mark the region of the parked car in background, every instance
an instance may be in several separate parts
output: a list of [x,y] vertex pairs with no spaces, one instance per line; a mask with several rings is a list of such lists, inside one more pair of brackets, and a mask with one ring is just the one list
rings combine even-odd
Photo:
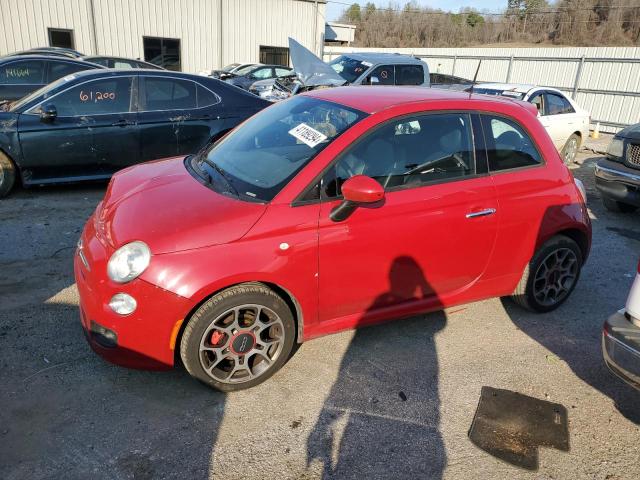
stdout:
[[602,339],[603,354],[605,362],[612,372],[637,389],[640,389],[640,265],[639,263],[636,276],[627,300],[625,308],[612,315],[604,324]]
[[64,76],[77,72],[90,69],[102,69],[100,65],[81,60],[56,56],[36,55],[28,55],[26,56],[11,56],[0,58],[0,101],[14,101]]
[[81,58],[85,61],[101,65],[108,68],[125,69],[131,68],[144,69],[153,69],[164,70],[164,68],[145,61],[130,59],[121,57],[105,56],[86,56]]
[[408,55],[381,53],[352,53],[341,55],[327,64],[320,59],[312,52],[293,39],[289,37],[289,47],[295,76],[285,76],[275,81],[271,90],[263,87],[259,95],[271,101],[278,101],[301,92],[322,88],[348,85],[429,86],[429,69],[426,63],[416,57]]
[[490,95],[499,95],[526,101],[535,105],[539,113],[539,119],[551,137],[558,150],[567,164],[573,163],[580,146],[588,136],[590,123],[590,113],[581,107],[572,99],[559,90],[547,87],[538,87],[531,85],[499,83],[482,83],[471,87],[474,93],[478,93]]
[[418,314],[489,297],[512,295],[520,305],[537,312],[549,312],[567,300],[576,285],[590,249],[591,229],[582,187],[563,164],[531,105],[504,99],[424,88],[347,87],[322,89],[300,95],[265,109],[215,144],[194,155],[140,165],[116,174],[96,211],[86,224],[74,259],[82,326],[93,349],[113,363],[140,368],[170,368],[179,355],[190,375],[224,392],[251,387],[267,379],[288,360],[296,343],[345,329]]
[[626,213],[635,212],[640,206],[640,123],[626,127],[616,134],[611,141],[608,148],[606,159],[599,160],[596,164],[595,172],[596,186],[600,193],[605,207],[610,211]]
[[117,170],[144,161],[196,152],[208,142],[214,140],[270,103],[212,78],[157,70],[120,70],[100,69],[71,74],[11,104],[8,111],[0,113],[0,196],[7,195],[16,179],[24,185],[33,185],[109,178]]
[[250,65],[236,70],[223,80],[228,83],[246,90],[248,90],[253,83],[260,80],[273,79],[291,74],[292,69],[289,67],[278,65],[267,65],[259,64],[257,65]]
[[473,85],[473,81],[464,78],[451,75],[444,74],[438,73],[430,73],[430,86],[434,88],[457,90],[463,90],[467,89]]
[[31,49],[12,53],[6,56],[40,55],[61,56],[71,58],[79,58],[85,55],[73,49],[68,48],[56,47],[38,47]]
[[231,77],[231,74],[238,70],[243,69],[250,66],[260,65],[256,63],[232,63],[220,69],[206,70],[199,73],[202,75],[209,76],[223,80]]
[[286,74],[279,77],[264,80],[260,80],[255,82],[249,87],[248,91],[256,95],[264,97],[268,97],[273,90],[274,85],[276,81],[285,79],[289,81],[293,81],[296,79],[296,75],[294,71],[291,71]]

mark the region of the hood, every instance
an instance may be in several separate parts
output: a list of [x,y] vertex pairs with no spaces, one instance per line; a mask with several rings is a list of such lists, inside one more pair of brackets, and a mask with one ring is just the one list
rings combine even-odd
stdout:
[[619,138],[625,138],[635,140],[640,140],[640,123],[628,126],[617,133],[615,136]]
[[146,243],[154,255],[192,249],[235,241],[247,233],[265,211],[267,205],[242,201],[217,193],[203,185],[189,173],[184,164],[184,157],[141,164],[124,170],[114,175],[103,201],[96,211],[96,232],[115,249],[131,241],[140,240]]
[[309,50],[293,39],[289,38],[289,47],[291,59],[294,70],[304,85],[308,87],[317,86],[340,86],[346,83],[345,79],[340,76],[331,66],[324,62]]

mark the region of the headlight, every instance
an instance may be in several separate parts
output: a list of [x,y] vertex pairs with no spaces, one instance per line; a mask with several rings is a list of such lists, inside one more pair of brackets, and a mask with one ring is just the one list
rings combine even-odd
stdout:
[[126,283],[136,278],[143,273],[150,263],[151,253],[147,245],[140,241],[134,241],[119,248],[111,257],[107,266],[107,272],[110,279],[118,283]]
[[253,90],[260,92],[272,89],[272,86],[270,85],[255,85],[252,87],[252,91]]
[[614,157],[623,157],[624,145],[622,140],[617,138],[613,138],[610,143],[608,147],[607,153]]

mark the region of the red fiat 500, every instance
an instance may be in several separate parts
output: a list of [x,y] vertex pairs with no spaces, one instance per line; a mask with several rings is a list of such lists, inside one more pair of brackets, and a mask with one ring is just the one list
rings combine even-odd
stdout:
[[247,121],[228,136],[197,155],[154,162],[128,168],[113,177],[105,197],[87,223],[78,246],[75,264],[82,322],[91,346],[106,359],[121,365],[142,368],[170,368],[179,356],[190,374],[215,388],[228,391],[251,387],[267,379],[287,361],[296,343],[338,331],[495,296],[512,296],[523,307],[544,313],[558,307],[572,293],[590,249],[591,229],[582,186],[574,180],[536,116],[535,106],[511,100],[418,88],[350,87],[314,91],[271,106]]

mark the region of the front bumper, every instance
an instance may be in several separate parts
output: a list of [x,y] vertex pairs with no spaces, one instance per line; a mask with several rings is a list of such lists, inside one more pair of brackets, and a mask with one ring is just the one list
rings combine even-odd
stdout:
[[604,195],[615,200],[639,207],[640,207],[640,171],[626,166],[624,164],[604,159],[597,162],[595,169],[596,188]]
[[[115,284],[106,276],[106,263],[111,252],[96,238],[92,217],[88,221],[82,236],[82,258],[79,250],[75,253],[74,262],[75,277],[80,299],[80,318],[87,340],[94,351],[111,363],[131,368],[162,370],[171,368],[174,363],[174,351],[176,337],[183,320],[190,310],[190,301],[142,280],[138,279],[126,284]],[[137,308],[132,314],[124,316],[117,314],[111,310],[108,304],[113,295],[119,292],[123,292],[133,296],[137,301]]]
[[603,355],[605,362],[612,372],[637,389],[640,389],[640,328],[630,321],[622,309],[612,316],[605,322],[602,335],[602,343]]

